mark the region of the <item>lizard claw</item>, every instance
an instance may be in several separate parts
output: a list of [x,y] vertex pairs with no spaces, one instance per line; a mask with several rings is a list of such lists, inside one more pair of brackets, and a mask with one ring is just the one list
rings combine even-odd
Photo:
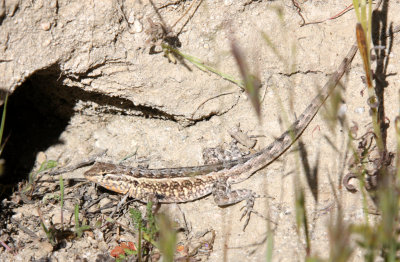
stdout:
[[266,220],[268,220],[265,216],[254,210],[253,205],[254,207],[255,199],[257,198],[264,197],[268,197],[266,196],[262,196],[253,194],[253,195],[249,197],[246,201],[246,205],[243,206],[240,210],[241,210],[245,209],[241,216],[240,221],[246,216],[247,216],[246,220],[243,227],[243,231],[245,231],[250,219],[251,213],[253,213],[258,216]]

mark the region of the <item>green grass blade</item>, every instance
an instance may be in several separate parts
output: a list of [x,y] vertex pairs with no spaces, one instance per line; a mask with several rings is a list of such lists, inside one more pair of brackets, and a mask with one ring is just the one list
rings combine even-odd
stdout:
[[218,75],[224,79],[229,81],[237,85],[243,89],[244,85],[242,81],[240,81],[236,80],[233,76],[223,73],[212,67],[205,64],[199,59],[193,56],[188,55],[183,53],[176,49],[166,44],[162,44],[162,48],[174,53],[175,54],[185,59],[190,62],[201,70],[204,71],[208,71]]

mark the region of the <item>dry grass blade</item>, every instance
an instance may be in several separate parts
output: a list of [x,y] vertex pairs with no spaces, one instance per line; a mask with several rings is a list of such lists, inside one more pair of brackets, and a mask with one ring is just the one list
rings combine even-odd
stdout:
[[261,104],[259,94],[260,85],[260,81],[255,77],[251,74],[242,52],[236,43],[235,40],[231,40],[231,50],[234,57],[238,66],[244,84],[244,88],[251,102],[260,122],[261,120]]
[[307,256],[309,256],[311,251],[311,245],[309,233],[307,215],[305,203],[305,195],[303,187],[300,184],[298,180],[296,183],[295,181],[295,200],[296,218],[297,230],[298,228],[299,232],[302,227],[304,231],[305,240],[306,244],[306,252]]
[[367,41],[364,29],[360,23],[357,23],[356,28],[356,30],[357,42],[361,57],[362,57],[364,68],[366,75],[368,88],[373,88],[370,64],[368,53]]

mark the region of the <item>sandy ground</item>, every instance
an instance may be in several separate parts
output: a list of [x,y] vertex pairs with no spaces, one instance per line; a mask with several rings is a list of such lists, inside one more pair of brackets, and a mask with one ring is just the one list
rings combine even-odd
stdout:
[[[239,71],[230,51],[230,41],[234,39],[243,52],[250,68],[261,80],[262,121],[260,125],[247,96],[239,87],[212,73],[201,71],[188,61],[173,63],[161,53],[149,54],[150,49],[160,50],[160,41],[150,41],[161,33],[157,24],[161,21],[148,1],[133,1],[127,2],[97,1],[89,2],[59,1],[55,4],[38,1],[7,2],[1,24],[0,70],[5,76],[0,82],[4,89],[15,90],[14,96],[31,102],[42,114],[55,113],[63,128],[51,135],[57,142],[48,142],[27,152],[23,147],[14,150],[21,162],[26,158],[34,160],[27,168],[35,170],[44,158],[56,160],[65,167],[107,149],[101,160],[117,163],[128,155],[133,156],[123,163],[134,166],[143,165],[153,168],[189,166],[203,164],[202,153],[205,148],[227,145],[232,141],[228,131],[238,125],[246,133],[257,137],[256,150],[265,147],[284,131],[305,108],[341,62],[355,40],[355,15],[353,9],[334,19],[320,23],[301,26],[302,21],[292,1],[198,1],[179,1],[158,10],[166,25],[173,26],[171,36],[179,32],[180,52],[197,58],[225,73],[240,79]],[[296,145],[275,162],[234,188],[246,188],[268,197],[257,199],[255,209],[269,220],[253,215],[246,230],[242,231],[244,220],[240,221],[242,203],[224,208],[216,206],[211,196],[190,203],[163,205],[160,209],[187,232],[178,235],[182,245],[190,247],[205,231],[212,248],[198,253],[192,259],[215,261],[265,261],[268,231],[273,233],[273,257],[275,261],[302,261],[306,254],[304,233],[295,226],[294,185],[301,185],[306,191],[306,204],[311,240],[311,254],[328,258],[329,238],[327,227],[336,214],[338,205],[342,205],[344,221],[355,224],[363,219],[360,193],[351,194],[342,188],[341,179],[348,171],[349,150],[345,125],[338,122],[331,128],[325,117],[331,105],[329,100],[301,137],[306,155],[301,162]],[[44,202],[43,198],[59,193],[57,176],[54,182],[38,183],[30,203],[24,202],[15,194],[3,199],[4,222],[0,240],[16,250],[15,255],[0,247],[0,261],[23,261],[48,258],[52,261],[108,261],[110,251],[124,241],[136,241],[134,234],[116,225],[98,228],[85,233],[81,239],[65,240],[55,249],[49,244],[39,222],[37,207],[41,209],[45,222],[60,228],[60,208],[57,201]],[[348,73],[337,90],[343,95],[340,114],[349,126],[358,125],[360,135],[366,132],[370,120],[364,87],[362,62],[357,54]],[[96,191],[90,183],[67,183],[64,217],[65,226],[73,229],[74,221],[72,214],[76,202],[82,209],[81,218],[94,227],[101,214],[93,215],[98,206],[86,209],[87,203],[105,193],[109,194],[99,205],[116,204],[121,196],[102,189]],[[386,116],[393,122],[398,107],[398,41],[395,37],[387,74],[388,87],[385,91]],[[351,1],[298,1],[306,22],[319,21],[334,16],[344,9]],[[318,176],[317,200],[307,184],[303,166],[305,161]],[[400,8],[393,2],[388,11],[388,21],[398,25]],[[132,224],[125,205],[115,219],[124,226]],[[62,175],[65,179],[82,178],[86,167]],[[394,151],[394,128],[389,127],[388,147]],[[353,261],[362,260],[362,253],[354,243]],[[30,132],[25,135],[35,134],[35,139],[48,141],[47,133]],[[28,228],[36,237],[21,230],[21,226]],[[264,35],[271,39],[273,48],[266,43]],[[130,200],[129,206],[144,206]],[[51,180],[51,176],[43,175],[40,180]],[[156,1],[156,6],[167,5],[162,1]],[[215,240],[209,240],[212,230],[215,234]]]

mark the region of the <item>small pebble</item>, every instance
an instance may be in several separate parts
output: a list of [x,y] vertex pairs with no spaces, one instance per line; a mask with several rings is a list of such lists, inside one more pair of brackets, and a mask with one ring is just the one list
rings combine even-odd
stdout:
[[365,112],[365,108],[363,107],[359,107],[355,109],[354,112],[360,114],[364,113]]
[[13,215],[12,218],[17,221],[20,221],[22,218],[22,213],[17,213]]
[[137,20],[135,20],[134,22],[134,26],[133,24],[136,33],[138,33],[142,32],[143,28],[143,25]]
[[339,109],[338,112],[338,116],[341,117],[345,116],[345,115],[347,111],[347,106],[346,104],[342,104]]
[[135,12],[132,10],[129,15],[128,19],[128,23],[130,24],[134,23],[135,19]]
[[94,232],[94,236],[97,241],[104,241],[104,235],[102,231],[98,229],[96,229],[92,232]]
[[[61,225],[61,212],[59,209],[59,211],[54,213],[51,219],[51,220],[54,225]],[[73,217],[71,213],[67,210],[63,210],[63,223],[64,225],[72,223],[71,222],[71,217]]]
[[47,256],[53,251],[53,247],[49,242],[45,241],[41,242],[37,242],[35,245],[35,246],[37,249],[36,251],[35,249],[34,256],[37,258],[39,258]]
[[40,151],[37,155],[37,160],[38,164],[41,164],[45,162],[47,158],[44,152],[42,151]]
[[99,204],[100,208],[108,207],[111,202],[112,202],[111,200],[107,198],[104,198],[100,200]]
[[102,214],[107,213],[113,211],[114,207],[113,208],[112,202],[111,200],[107,198],[102,198],[104,199],[100,200],[99,204],[101,211]]
[[45,47],[49,46],[51,42],[51,39],[48,39],[42,42],[42,46]]
[[233,4],[233,0],[224,0],[224,4],[225,6],[229,6]]
[[41,24],[41,26],[42,30],[47,31],[50,29],[51,25],[49,22],[45,22]]

